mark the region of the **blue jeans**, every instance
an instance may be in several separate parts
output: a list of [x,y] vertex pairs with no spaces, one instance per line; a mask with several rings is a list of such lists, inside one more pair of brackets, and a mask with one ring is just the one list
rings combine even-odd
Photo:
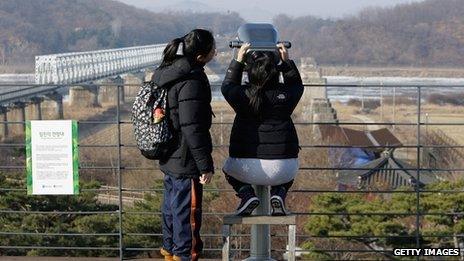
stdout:
[[203,248],[203,243],[200,237],[200,233],[202,210],[202,197],[203,187],[199,182],[198,178],[193,179],[185,178],[175,178],[165,174],[164,181],[164,198],[162,207],[163,219],[162,229],[163,233],[163,248],[174,255],[179,257],[183,260],[198,260],[199,255]]

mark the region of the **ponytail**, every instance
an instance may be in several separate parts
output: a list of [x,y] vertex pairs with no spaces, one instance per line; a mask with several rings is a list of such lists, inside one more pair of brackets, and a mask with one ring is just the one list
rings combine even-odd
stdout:
[[262,113],[262,106],[264,98],[264,92],[268,87],[278,83],[278,77],[279,75],[273,58],[269,54],[265,54],[257,57],[251,65],[248,71],[248,75],[250,86],[247,90],[247,95],[249,99],[249,103],[256,117],[261,117]]
[[183,37],[173,39],[166,47],[163,52],[163,59],[161,63],[160,67],[164,67],[170,65],[175,62],[178,58],[182,57],[186,57],[190,63],[195,63],[197,55],[203,55],[205,56],[211,52],[215,45],[215,41],[213,35],[210,31],[202,29],[194,29]]
[[180,45],[183,41],[183,38],[175,38],[166,46],[163,52],[163,59],[161,64],[160,67],[164,67],[170,65],[177,59],[181,56],[179,55],[178,54],[178,50]]
[[253,85],[251,85],[247,92],[247,96],[249,97],[249,105],[252,107],[254,115],[259,117],[260,115],[263,98],[263,90],[264,90],[263,86]]

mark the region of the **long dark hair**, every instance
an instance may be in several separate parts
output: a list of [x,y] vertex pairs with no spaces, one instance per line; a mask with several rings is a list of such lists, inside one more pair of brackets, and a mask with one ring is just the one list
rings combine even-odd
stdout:
[[248,78],[250,86],[247,90],[247,95],[249,99],[249,103],[252,108],[255,115],[261,118],[262,110],[261,112],[263,101],[264,95],[264,91],[269,87],[278,83],[279,75],[277,68],[277,65],[275,60],[274,53],[268,52],[254,52],[249,54],[251,57],[251,64],[249,64],[248,73]]
[[[170,65],[179,58],[183,56],[187,58],[191,64],[195,62],[198,55],[205,55],[209,54],[214,47],[215,41],[213,35],[210,31],[202,29],[194,29],[183,37],[173,39],[165,48],[163,52],[163,59],[160,67],[164,67]],[[183,55],[177,55],[178,49],[182,42],[182,51]]]

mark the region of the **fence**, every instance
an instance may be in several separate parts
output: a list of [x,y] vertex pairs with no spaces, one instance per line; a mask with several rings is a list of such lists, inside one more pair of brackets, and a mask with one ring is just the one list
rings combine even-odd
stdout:
[[[117,98],[115,105],[95,109],[95,114],[80,119],[79,110],[68,109],[64,117],[78,119],[80,133],[80,166],[81,178],[91,185],[82,186],[80,196],[26,197],[26,188],[22,180],[25,175],[24,146],[21,136],[3,141],[0,145],[0,163],[1,183],[0,192],[0,217],[2,221],[0,232],[0,252],[4,255],[19,255],[30,254],[68,256],[115,256],[121,259],[159,250],[161,234],[159,227],[159,201],[163,190],[160,183],[161,173],[152,163],[141,159],[131,138],[131,123],[128,117],[130,103],[124,104]],[[458,177],[464,170],[463,166],[432,168],[422,165],[421,160],[425,149],[464,148],[462,144],[423,144],[424,127],[445,127],[458,128],[464,125],[464,116],[457,121],[425,122],[423,117],[424,101],[424,93],[430,90],[462,86],[430,85],[404,85],[400,87],[416,90],[414,111],[404,112],[408,120],[400,121],[396,111],[395,121],[384,120],[387,109],[382,108],[382,122],[375,121],[361,122],[344,119],[345,115],[340,112],[339,126],[377,126],[396,127],[396,131],[414,142],[396,146],[354,146],[367,149],[390,148],[414,151],[415,166],[400,169],[415,173],[417,181],[411,189],[371,189],[334,191],[333,173],[345,170],[369,171],[367,167],[338,167],[316,164],[321,158],[313,159],[323,151],[333,148],[349,149],[355,147],[341,144],[324,144],[310,140],[312,126],[334,124],[329,122],[313,122],[302,116],[305,108],[299,108],[295,121],[300,137],[301,153],[299,178],[290,194],[293,200],[288,203],[298,217],[299,225],[297,239],[298,245],[319,240],[329,240],[324,243],[306,245],[306,249],[298,250],[303,253],[329,254],[333,259],[359,258],[363,255],[380,255],[385,258],[391,257],[393,250],[377,245],[376,240],[392,241],[403,240],[406,245],[421,248],[427,238],[452,239],[443,243],[445,247],[450,242],[461,247],[462,232],[445,230],[439,233],[423,233],[423,225],[427,217],[443,218],[452,217],[455,223],[461,222],[464,212],[462,208],[434,211],[426,211],[421,201],[426,195],[463,194],[462,188],[457,189],[445,187],[433,189],[421,186],[421,175],[428,171],[452,172]],[[220,255],[222,238],[219,230],[221,217],[234,209],[233,191],[226,184],[221,174],[220,164],[227,155],[227,137],[230,130],[232,114],[224,116],[228,108],[219,106],[223,111],[213,124],[214,146],[217,174],[214,183],[205,188],[203,236],[205,240],[205,256],[217,259]],[[351,212],[341,211],[308,211],[308,199],[323,194],[338,195],[390,195],[401,194],[414,196],[407,212],[378,211],[371,209]],[[365,234],[351,235],[340,233],[310,233],[311,229],[302,229],[303,225],[318,217],[326,217],[329,224],[334,216],[344,220],[369,218],[408,217],[413,233],[392,230],[391,234]],[[233,234],[236,256],[246,255],[249,235],[242,227]],[[273,255],[280,259],[285,252],[285,233],[277,229],[271,233],[278,242],[273,245]],[[358,90],[367,86],[349,85],[337,85],[330,88],[351,88]],[[25,121],[1,121],[0,125],[24,125]],[[115,86],[120,94],[123,88],[139,88],[135,85]],[[393,89],[400,86],[371,86],[371,88]],[[90,182],[97,179],[103,187]],[[318,180],[321,184],[314,184],[308,181]],[[349,242],[365,242],[361,246]],[[306,89],[320,85],[306,85]],[[401,170],[389,167],[387,171]],[[458,116],[463,114],[457,110]]]

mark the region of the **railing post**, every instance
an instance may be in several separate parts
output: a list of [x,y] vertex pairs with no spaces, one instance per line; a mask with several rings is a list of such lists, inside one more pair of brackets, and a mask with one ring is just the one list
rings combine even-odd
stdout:
[[289,231],[288,236],[288,260],[291,261],[295,261],[296,241],[296,225],[289,225],[288,228]]
[[224,120],[224,113],[222,110],[220,113],[220,144],[221,146],[224,145],[224,130],[223,126]]
[[393,106],[393,130],[396,130],[396,87],[393,87],[393,102],[392,100]]
[[380,93],[380,100],[381,120],[382,124],[384,121],[384,110],[383,105],[384,107],[383,96],[383,82],[381,82]]
[[222,233],[223,239],[222,258],[223,261],[229,261],[230,259],[230,225],[223,225],[223,229]]
[[[416,189],[416,248],[421,248],[420,237],[420,181],[420,176],[421,164],[420,160],[421,146],[421,140],[420,138],[421,132],[421,88],[419,85],[417,88],[418,93],[417,102],[417,124],[416,122],[417,128],[417,149],[416,168],[417,166],[416,173],[417,177],[415,189]],[[418,255],[415,260],[420,260]]]
[[365,108],[365,104],[364,100],[365,98],[364,95],[365,97],[364,92],[364,85],[362,79],[361,81],[361,110],[363,113]]
[[[121,171],[122,167],[121,164],[122,160],[121,149],[121,117],[120,113],[121,103],[119,97],[117,100],[117,129],[118,151],[118,156],[117,154],[118,159],[117,163],[118,185],[118,199],[119,210],[118,214],[119,226],[119,254],[120,260],[124,260],[124,256],[123,225],[123,198],[122,191],[123,193],[122,184],[122,175]],[[117,87],[118,93],[118,97],[121,90],[121,86],[119,84]]]

